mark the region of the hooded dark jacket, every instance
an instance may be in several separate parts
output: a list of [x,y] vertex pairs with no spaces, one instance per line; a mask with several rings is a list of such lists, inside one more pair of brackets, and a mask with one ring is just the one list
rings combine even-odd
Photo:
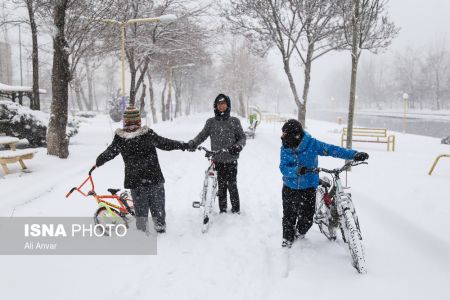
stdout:
[[167,151],[177,149],[182,149],[183,143],[165,138],[158,135],[146,125],[133,132],[127,132],[122,129],[117,129],[112,143],[103,153],[99,155],[96,161],[96,165],[100,166],[117,156],[120,152],[124,161],[125,167],[125,180],[124,187],[130,189],[157,183],[164,183],[164,178],[159,163],[156,148]]
[[[211,149],[215,151],[228,148],[236,144],[240,145],[243,149],[246,143],[246,137],[241,125],[240,121],[238,118],[230,116],[231,102],[228,96],[219,93],[214,102],[214,109],[215,117],[208,119],[203,129],[194,139],[189,142],[190,146],[196,147],[210,137],[211,141]],[[225,152],[215,156],[215,161],[225,163],[236,161],[239,157],[239,154],[233,155],[227,152]],[[226,100],[228,107],[226,111],[222,113],[218,111],[217,106],[218,101],[223,98]]]

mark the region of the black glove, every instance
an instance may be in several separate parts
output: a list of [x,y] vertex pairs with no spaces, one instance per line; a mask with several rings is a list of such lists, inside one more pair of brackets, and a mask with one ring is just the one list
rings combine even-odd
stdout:
[[304,167],[298,167],[297,170],[297,175],[303,175],[307,173],[307,168],[303,166]]
[[184,151],[186,150],[190,150],[191,146],[187,143],[181,143],[180,150]]
[[186,150],[190,151],[191,152],[195,152],[196,150],[196,146],[195,146],[193,141],[192,140],[187,143],[186,142],[187,147]]
[[242,146],[238,144],[235,144],[226,149],[228,153],[232,154],[230,155],[235,155],[239,154],[242,150]]
[[369,157],[369,155],[367,153],[363,152],[357,152],[354,156],[353,160],[356,161],[364,161],[368,159]]

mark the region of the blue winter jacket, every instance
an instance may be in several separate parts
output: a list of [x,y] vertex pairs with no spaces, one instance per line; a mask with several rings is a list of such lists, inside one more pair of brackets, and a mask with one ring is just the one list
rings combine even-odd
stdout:
[[306,132],[304,132],[304,136],[300,144],[296,149],[281,147],[280,170],[283,176],[283,181],[284,185],[292,189],[297,189],[317,188],[319,181],[319,175],[314,173],[309,173],[300,176],[296,174],[299,167],[314,168],[318,167],[318,156],[330,156],[345,159],[352,159],[357,152],[358,151],[343,148],[338,146],[327,144],[316,139]]

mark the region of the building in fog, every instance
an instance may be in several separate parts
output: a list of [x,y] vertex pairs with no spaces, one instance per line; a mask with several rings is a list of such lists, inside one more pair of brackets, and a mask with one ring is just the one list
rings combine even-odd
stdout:
[[2,42],[0,42],[0,83],[11,85],[12,83],[12,65],[11,48],[10,44]]

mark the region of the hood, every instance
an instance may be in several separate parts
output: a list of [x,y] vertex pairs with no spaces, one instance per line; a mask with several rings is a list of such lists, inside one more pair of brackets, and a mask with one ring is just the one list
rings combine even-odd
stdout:
[[[231,101],[229,97],[226,95],[224,94],[220,94],[215,98],[214,103],[214,108],[215,118],[218,120],[225,120],[229,118],[231,110]],[[226,111],[222,113],[218,111],[217,106],[219,100],[221,99],[224,98],[227,104],[227,109]]]

